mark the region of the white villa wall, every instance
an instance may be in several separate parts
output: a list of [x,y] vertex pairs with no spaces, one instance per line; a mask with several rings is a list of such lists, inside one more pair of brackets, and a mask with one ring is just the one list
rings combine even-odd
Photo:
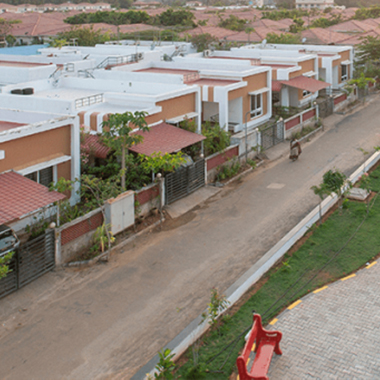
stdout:
[[[191,88],[191,86],[176,84],[167,84],[157,83],[124,81],[100,79],[86,78],[67,77],[62,79],[61,84],[62,87],[71,88],[99,91],[99,93],[106,92],[113,92],[130,93],[152,95],[156,95],[173,92],[180,90],[183,90]],[[193,86],[195,90],[198,86]]]
[[[9,122],[20,123],[26,123],[31,124],[41,122],[48,120],[54,119],[63,116],[56,114],[51,113],[31,112],[20,112],[19,110],[11,109],[6,109],[0,108],[0,120]],[[71,119],[67,119],[71,121]]]
[[33,96],[18,95],[8,94],[0,94],[0,103],[2,108],[12,109],[24,111],[32,111],[46,113],[46,111],[53,113],[66,115],[75,113],[73,102],[65,100],[55,99],[51,99]]
[[68,62],[82,61],[83,59],[82,55],[77,55],[73,54],[69,55],[67,54],[61,57],[59,56],[35,55],[21,56],[23,55],[10,55],[0,54],[0,61],[6,61],[29,62],[34,63],[57,64],[64,64]]
[[113,80],[117,80],[129,82],[161,83],[183,85],[183,76],[181,75],[164,74],[144,72],[136,72],[124,71],[121,69],[125,66],[118,66],[111,70],[97,70],[93,72],[93,76],[97,79]]
[[243,104],[242,97],[240,97],[229,101],[228,110],[229,110],[228,119],[229,123],[236,123],[241,124],[243,121]]
[[22,67],[18,67],[2,66],[0,70],[0,83],[14,83],[27,82],[42,79],[48,78],[56,69],[56,65],[47,65],[45,66],[34,67],[26,68]]

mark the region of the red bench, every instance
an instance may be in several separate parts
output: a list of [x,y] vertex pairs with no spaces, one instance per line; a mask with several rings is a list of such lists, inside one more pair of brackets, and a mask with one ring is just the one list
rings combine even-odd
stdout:
[[[281,355],[282,351],[280,350],[279,343],[282,337],[282,333],[278,331],[270,331],[263,329],[261,321],[261,316],[257,314],[254,314],[253,319],[253,326],[249,334],[249,337],[242,353],[237,359],[237,364],[240,380],[268,380],[267,374],[274,351],[277,355]],[[248,373],[247,362],[252,350],[256,353],[251,369]],[[254,350],[251,349],[255,343]]]

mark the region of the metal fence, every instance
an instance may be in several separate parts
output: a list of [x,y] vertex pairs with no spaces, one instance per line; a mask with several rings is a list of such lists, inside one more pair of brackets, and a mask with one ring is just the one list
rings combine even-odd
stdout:
[[6,277],[0,280],[0,298],[1,298],[33,281],[45,273],[52,270],[55,266],[55,235],[54,230],[49,229],[42,235],[20,246],[16,251],[11,261],[8,266],[10,270]]
[[165,203],[170,204],[177,200],[182,198],[193,192],[199,188],[205,186],[205,160],[201,159],[193,164],[186,167],[181,168],[172,173],[167,174],[165,177]]
[[272,147],[284,141],[285,137],[284,128],[284,121],[282,120],[260,131],[261,137],[261,143],[262,149],[267,149]]

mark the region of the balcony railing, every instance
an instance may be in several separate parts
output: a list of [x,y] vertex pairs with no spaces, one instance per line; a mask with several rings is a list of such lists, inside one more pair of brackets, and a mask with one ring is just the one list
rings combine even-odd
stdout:
[[76,109],[80,108],[98,103],[102,103],[103,101],[103,94],[96,94],[98,95],[93,95],[86,97],[80,98],[75,100],[75,107]]

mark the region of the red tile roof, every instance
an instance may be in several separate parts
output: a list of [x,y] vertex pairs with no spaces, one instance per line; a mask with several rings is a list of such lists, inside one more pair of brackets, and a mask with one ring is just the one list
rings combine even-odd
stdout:
[[308,91],[312,93],[321,90],[330,86],[331,86],[331,84],[301,75],[301,76],[296,77],[286,81],[283,80],[279,81],[282,84],[292,87]]
[[88,154],[91,152],[95,157],[99,158],[106,159],[109,152],[110,152],[110,148],[109,148],[102,143],[98,135],[89,135],[89,134],[85,136],[83,144],[81,144],[81,150]]
[[149,132],[139,131],[135,133],[144,136],[144,141],[130,148],[131,151],[149,156],[155,152],[168,153],[172,153],[177,152],[184,148],[206,139],[203,135],[196,134],[173,126],[166,123],[161,123],[150,128]]
[[301,32],[301,36],[306,39],[307,44],[323,44],[338,43],[348,37],[343,33],[339,33],[332,30],[320,28],[314,28],[306,30]]
[[13,171],[0,174],[0,224],[8,223],[17,219],[19,219],[28,214],[65,198],[65,195],[54,191],[49,191],[48,188],[29,179]]
[[282,86],[281,82],[276,80],[272,80],[272,85],[271,83],[272,91],[273,92],[277,92],[281,91]]

